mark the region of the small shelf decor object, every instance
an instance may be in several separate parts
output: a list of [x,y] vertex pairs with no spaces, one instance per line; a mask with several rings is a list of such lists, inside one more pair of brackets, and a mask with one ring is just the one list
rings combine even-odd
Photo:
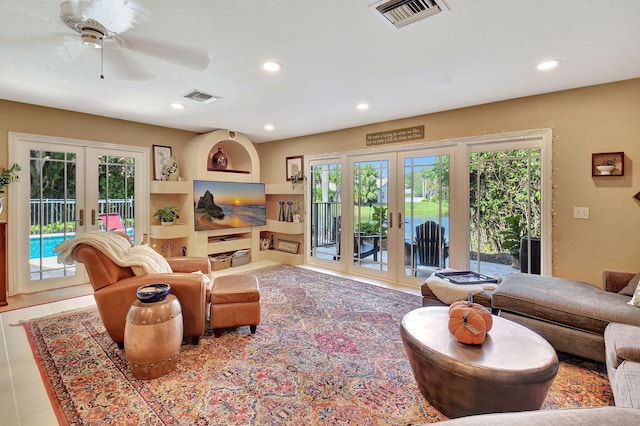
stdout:
[[154,174],[154,180],[163,180],[163,172],[165,168],[169,162],[172,155],[172,148],[168,146],[153,145]]
[[283,240],[278,240],[275,249],[281,251],[296,254],[298,253],[300,243],[295,241]]
[[596,153],[592,154],[592,176],[624,176],[624,152],[609,152],[607,153]]
[[303,158],[302,154],[298,156],[294,156],[286,157],[286,180],[295,183],[297,183],[304,180]]
[[219,146],[216,151],[212,156],[209,170],[215,171],[218,170],[226,170],[228,165],[228,158],[226,154],[222,150]]

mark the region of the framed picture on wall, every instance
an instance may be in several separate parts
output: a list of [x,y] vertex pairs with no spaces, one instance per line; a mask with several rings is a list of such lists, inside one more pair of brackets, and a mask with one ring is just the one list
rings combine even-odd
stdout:
[[303,156],[301,155],[299,156],[294,156],[286,157],[286,180],[291,181],[293,176],[304,176],[303,165]]
[[294,254],[298,253],[300,243],[295,241],[281,240],[277,240],[276,250],[282,251]]
[[609,152],[607,153],[596,153],[592,154],[592,176],[624,176],[624,152]]
[[172,151],[171,147],[157,145],[153,145],[154,178],[156,180],[161,180],[163,170],[172,155]]

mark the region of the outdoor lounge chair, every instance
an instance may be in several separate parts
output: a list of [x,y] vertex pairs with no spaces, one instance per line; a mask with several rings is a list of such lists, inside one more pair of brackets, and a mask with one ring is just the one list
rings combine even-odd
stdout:
[[[448,245],[445,239],[445,228],[433,221],[428,221],[416,227],[416,236],[413,245],[413,260],[412,267],[415,268],[419,265],[426,266],[431,266],[441,268],[445,268],[445,261],[448,256]],[[417,270],[414,268],[414,274],[417,274]]]
[[99,213],[98,216],[101,223],[101,229],[107,231],[115,231],[119,232],[126,233],[126,231],[119,214],[120,213],[115,212],[111,213]]

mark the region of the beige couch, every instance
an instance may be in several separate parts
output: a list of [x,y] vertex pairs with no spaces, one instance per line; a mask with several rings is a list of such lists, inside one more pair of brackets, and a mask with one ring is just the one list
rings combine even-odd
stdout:
[[608,324],[612,322],[640,326],[640,308],[626,304],[632,296],[618,293],[634,278],[634,274],[614,272],[603,272],[602,289],[586,283],[568,279],[518,273],[509,274],[493,293],[491,300],[492,307],[500,316],[517,322],[533,330],[545,338],[557,350],[601,362],[605,362],[604,331]]

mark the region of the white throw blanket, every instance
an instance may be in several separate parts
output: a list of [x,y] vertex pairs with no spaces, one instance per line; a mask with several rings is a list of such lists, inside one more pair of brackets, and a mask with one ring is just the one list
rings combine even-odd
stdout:
[[468,298],[468,294],[476,295],[480,293],[484,290],[494,290],[497,288],[497,284],[493,283],[486,283],[470,284],[466,285],[462,284],[455,284],[436,276],[434,272],[431,276],[426,279],[426,283],[429,288],[440,301],[447,304],[451,304],[460,300],[465,300]]
[[148,246],[145,245],[131,246],[130,242],[120,234],[110,232],[92,231],[83,234],[79,234],[70,239],[64,241],[54,248],[54,253],[59,253],[58,258],[59,263],[72,264],[74,261],[71,256],[74,249],[78,244],[87,244],[92,246],[101,251],[111,259],[116,264],[123,267],[131,267],[135,275],[141,275],[155,273],[171,273],[172,269],[164,257]]

